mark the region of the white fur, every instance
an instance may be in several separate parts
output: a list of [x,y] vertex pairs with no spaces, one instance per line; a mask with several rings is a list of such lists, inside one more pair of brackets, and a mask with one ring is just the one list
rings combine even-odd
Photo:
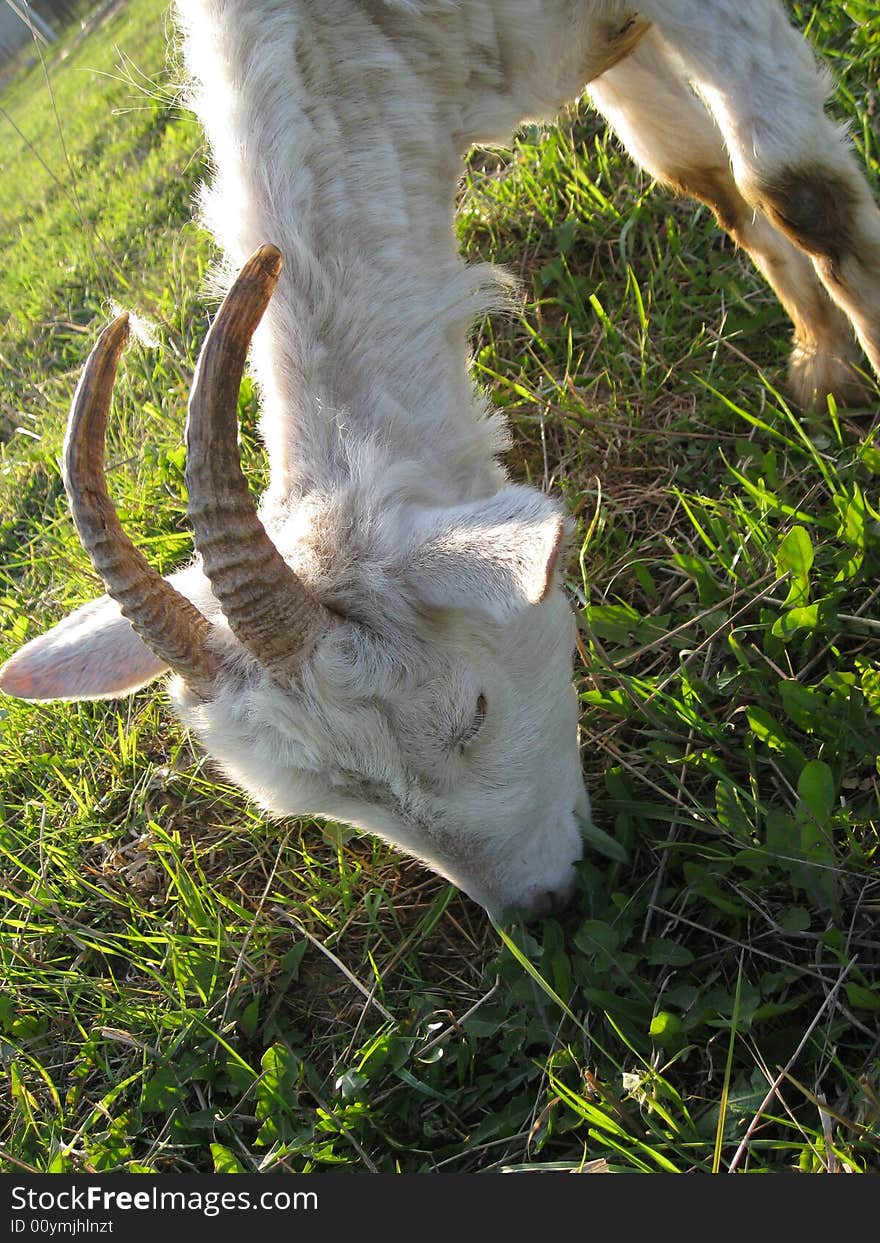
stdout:
[[[227,671],[206,703],[176,679],[171,690],[182,716],[227,773],[272,812],[321,814],[378,833],[458,884],[495,915],[511,904],[540,912],[570,892],[581,847],[577,817],[589,815],[576,741],[576,704],[570,685],[573,621],[555,572],[563,523],[557,505],[533,490],[509,484],[497,460],[506,431],[467,376],[468,331],[474,315],[503,296],[500,280],[488,267],[466,267],[456,252],[451,218],[462,153],[475,141],[504,141],[524,117],[548,117],[591,81],[593,98],[652,173],[708,200],[779,291],[796,323],[799,383],[805,395],[845,381],[854,325],[876,367],[880,219],[839,130],[823,117],[826,82],[775,0],[646,0],[639,4],[582,0],[177,0],[184,52],[215,167],[201,206],[232,274],[263,241],[280,247],[285,269],[252,351],[271,471],[261,516],[283,555],[319,598],[344,618],[315,644],[296,683],[281,685],[246,654],[227,629],[197,565],[176,578],[177,586],[220,624]],[[24,648],[4,670],[2,686],[25,697],[122,692],[156,674],[155,664],[107,604]],[[811,233],[810,194],[826,205],[829,183],[844,190],[846,247],[834,257]],[[795,179],[794,220],[775,190]]]

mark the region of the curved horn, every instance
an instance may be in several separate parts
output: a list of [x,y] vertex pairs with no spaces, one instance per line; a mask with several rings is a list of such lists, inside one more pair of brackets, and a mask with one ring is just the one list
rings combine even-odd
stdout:
[[238,427],[237,410],[238,395],[251,338],[271,298],[283,263],[278,249],[265,244],[248,260],[229,291],[204,342],[191,392],[186,430],[187,455],[186,478],[189,495],[188,514],[207,577],[235,635],[267,669],[284,677],[297,676],[304,645],[331,624],[333,615],[313,597],[276,548],[259,519],[241,468],[237,440]]
[[212,630],[211,623],[153,569],[123,531],[107,491],[103,462],[107,419],[121,352],[128,336],[128,316],[121,315],[102,332],[87,361],[72,401],[63,451],[63,478],[73,515],[82,543],[109,593],[145,644],[200,694],[210,693],[217,661],[205,644]]

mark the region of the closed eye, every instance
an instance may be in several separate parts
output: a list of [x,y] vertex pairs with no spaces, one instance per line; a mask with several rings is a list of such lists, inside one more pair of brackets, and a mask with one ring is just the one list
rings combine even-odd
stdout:
[[454,737],[453,742],[462,751],[472,742],[479,732],[485,721],[487,713],[487,700],[485,694],[479,693],[477,700],[475,713],[470,722]]

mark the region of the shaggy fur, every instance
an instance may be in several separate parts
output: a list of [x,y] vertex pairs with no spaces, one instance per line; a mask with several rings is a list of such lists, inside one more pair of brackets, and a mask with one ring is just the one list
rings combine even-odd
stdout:
[[[576,706],[570,685],[573,621],[555,573],[564,520],[553,500],[508,482],[497,460],[506,433],[467,376],[467,337],[474,316],[501,296],[498,277],[486,267],[466,267],[455,250],[451,216],[462,155],[473,142],[503,142],[525,117],[549,117],[586,85],[631,152],[653,175],[706,202],[775,288],[796,325],[792,380],[802,400],[851,389],[855,331],[875,370],[880,363],[880,217],[840,130],[823,113],[828,82],[775,0],[649,0],[636,4],[577,0],[177,0],[184,52],[215,167],[200,206],[233,271],[265,240],[281,248],[286,265],[252,350],[271,471],[261,516],[284,557],[318,598],[342,617],[308,652],[299,676],[284,685],[257,664],[230,633],[198,564],[171,579],[218,626],[223,671],[210,698],[198,698],[176,678],[171,691],[182,717],[228,774],[272,812],[323,814],[380,834],[458,884],[496,916],[508,905],[546,912],[570,894],[581,849],[578,818],[589,814],[576,741]],[[87,607],[16,655],[2,672],[2,688],[25,697],[95,697],[129,692],[163,670],[107,599]]]

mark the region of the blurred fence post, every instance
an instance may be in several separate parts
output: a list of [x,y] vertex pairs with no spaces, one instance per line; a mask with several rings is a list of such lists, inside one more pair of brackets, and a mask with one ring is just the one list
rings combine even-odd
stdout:
[[29,4],[23,4],[16,0],[6,0],[7,4],[25,24],[33,34],[47,44],[56,41],[57,37],[51,26],[32,9]]

